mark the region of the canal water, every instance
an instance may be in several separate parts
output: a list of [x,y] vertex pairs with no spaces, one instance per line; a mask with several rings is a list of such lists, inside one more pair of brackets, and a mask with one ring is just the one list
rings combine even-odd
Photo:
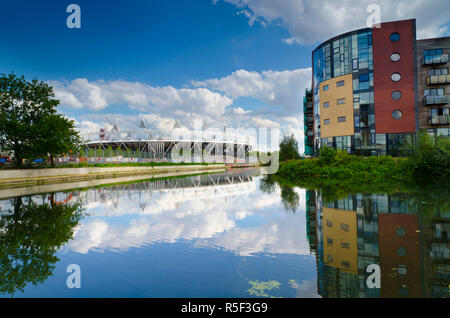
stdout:
[[281,185],[253,168],[214,174],[123,183],[55,193],[32,194],[0,200],[0,296],[6,297],[290,297],[449,297],[450,273],[450,215],[448,190],[420,194],[394,193],[346,194],[334,197],[320,191]]

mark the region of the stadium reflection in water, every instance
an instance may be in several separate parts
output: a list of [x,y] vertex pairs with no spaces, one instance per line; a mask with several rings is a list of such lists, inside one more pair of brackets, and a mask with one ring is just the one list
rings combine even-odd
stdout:
[[[58,193],[33,195],[0,200],[0,295],[4,297],[339,297],[449,297],[450,272],[449,239],[450,214],[448,188],[417,193],[359,194],[336,197],[327,193],[279,184],[255,169],[241,169],[222,173],[117,184]],[[79,264],[82,274],[81,289],[71,289],[66,286],[67,268],[71,264]],[[380,270],[380,288],[370,288],[368,266],[375,264]]]

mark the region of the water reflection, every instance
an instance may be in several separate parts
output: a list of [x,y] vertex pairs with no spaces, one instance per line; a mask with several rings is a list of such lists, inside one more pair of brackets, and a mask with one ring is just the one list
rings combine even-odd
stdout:
[[[448,297],[450,280],[449,238],[450,210],[448,187],[421,189],[407,193],[338,194],[327,191],[301,189],[269,176],[261,176],[257,169],[242,169],[224,173],[126,183],[72,191],[0,200],[0,294],[31,297],[323,297]],[[66,288],[66,265],[79,264],[87,278],[79,291]],[[369,288],[367,266],[377,264],[381,271],[381,288]]]
[[[308,254],[307,241],[299,242],[297,226],[302,219],[292,220],[288,218],[278,219],[271,219],[270,215],[279,209],[279,190],[273,190],[277,193],[262,193],[258,191],[257,182],[254,177],[258,170],[246,169],[229,173],[198,176],[180,179],[161,180],[93,189],[78,193],[72,197],[84,207],[85,213],[96,217],[82,224],[77,231],[74,239],[67,248],[80,253],[86,253],[92,250],[98,251],[107,250],[122,250],[160,242],[172,243],[182,240],[195,240],[197,246],[212,246],[232,251],[238,255],[247,256],[260,252]],[[300,204],[298,194],[291,189],[288,196],[290,201],[296,196],[295,203],[288,203],[284,199],[283,204],[291,210],[296,210]],[[269,217],[267,222],[256,227],[250,226],[238,226],[238,223]],[[112,224],[110,217],[121,217],[131,213],[134,219],[124,224]],[[284,197],[283,188],[280,195]]]
[[22,291],[25,286],[29,283],[36,285],[45,281],[52,273],[55,267],[55,263],[59,260],[55,253],[72,238],[73,232],[81,217],[77,204],[63,205],[55,203],[53,196],[44,197],[38,203],[29,198],[12,198],[9,203],[10,208],[1,209],[0,215],[0,292],[12,295],[18,291]]
[[[450,216],[448,188],[441,188],[434,191],[421,191],[417,193],[373,194],[351,194],[337,200],[329,200],[318,191],[308,191],[307,217],[308,227],[307,231],[311,249],[317,251],[317,285],[319,294],[326,297],[449,297],[450,273],[450,259],[449,255],[450,245]],[[370,274],[365,271],[370,264],[377,264],[381,270],[381,288],[369,288],[366,282]]]

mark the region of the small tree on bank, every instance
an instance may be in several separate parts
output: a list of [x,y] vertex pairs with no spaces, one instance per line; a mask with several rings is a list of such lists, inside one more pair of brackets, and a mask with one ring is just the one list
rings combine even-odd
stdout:
[[44,83],[34,79],[30,82],[26,81],[24,76],[19,77],[13,74],[0,74],[0,144],[3,150],[14,152],[14,163],[17,168],[21,168],[23,159],[32,160],[50,155],[51,159],[55,156],[67,153],[69,150],[76,151],[80,141],[78,134],[74,127],[74,123],[56,112],[56,108],[60,101],[54,98],[53,88]]
[[280,150],[279,153],[279,161],[283,161],[299,159],[300,157],[298,150],[298,144],[293,134],[290,136],[283,136],[282,140],[279,146]]
[[[59,114],[54,114],[43,118],[39,124],[40,138],[41,141],[36,146],[47,152],[52,166],[54,166],[54,158],[70,153],[75,154],[81,150],[81,141],[73,121]],[[38,148],[35,152],[39,152]]]

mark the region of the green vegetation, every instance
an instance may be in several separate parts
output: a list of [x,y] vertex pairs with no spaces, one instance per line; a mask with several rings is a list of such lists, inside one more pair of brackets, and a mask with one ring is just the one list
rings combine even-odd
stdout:
[[53,165],[53,157],[72,152],[77,152],[81,142],[73,122],[55,111],[59,101],[54,99],[55,95],[52,88],[45,83],[34,79],[30,82],[26,81],[24,76],[19,77],[13,74],[0,74],[0,145],[3,151],[14,153],[14,165],[20,169],[25,158],[30,165],[33,159],[50,157]]
[[412,154],[408,161],[409,167],[415,177],[421,178],[428,177],[450,177],[450,138],[440,136],[432,137],[425,131],[421,131],[417,137],[416,145],[407,145],[411,149]]
[[279,160],[280,162],[290,160],[296,160],[300,158],[300,156],[298,152],[298,145],[297,141],[293,135],[290,136],[283,136],[282,140],[279,146],[280,150],[279,151]]
[[71,168],[94,167],[145,167],[168,166],[179,166],[200,165],[204,166],[213,165],[219,165],[222,163],[188,163],[180,162],[182,163],[170,162],[159,162],[137,163],[132,163],[128,162],[122,163],[92,163],[83,162],[76,164],[65,164],[56,166],[59,168]]
[[55,256],[56,252],[72,238],[76,227],[82,217],[82,212],[79,205],[74,204],[68,205],[61,205],[54,203],[53,194],[49,203],[38,204],[29,198],[25,200],[19,197],[10,200],[13,206],[12,210],[1,211],[0,218],[0,293],[6,293],[12,295],[17,291],[22,291],[29,282],[35,285],[43,282],[52,274],[59,259]]
[[[136,163],[131,162],[117,163],[95,163],[82,162],[78,163],[71,163],[59,164],[54,167],[57,168],[75,168],[98,167],[148,167],[171,166],[178,166],[199,165],[206,166],[217,165],[221,165],[221,163],[188,163],[180,162],[182,163],[168,162],[158,162]],[[42,169],[49,168],[52,166],[44,165],[38,166],[31,166],[25,168],[34,169]],[[3,169],[9,169],[8,167]]]
[[322,148],[318,158],[283,161],[280,165],[277,176],[294,183],[307,183],[315,187],[338,187],[350,189],[356,186],[361,189],[361,187],[371,187],[375,185],[380,188],[384,188],[403,183],[409,183],[425,177],[444,178],[450,176],[450,139],[443,137],[432,137],[425,132],[419,132],[416,144],[407,146],[411,149],[412,156],[404,158],[394,158],[389,156],[365,157],[350,155],[345,152],[326,147]]
[[278,288],[282,285],[277,281],[249,281],[249,282],[252,287],[246,291],[252,296],[259,297],[267,297],[274,298],[265,292],[267,291],[272,291],[270,290],[280,289]]

